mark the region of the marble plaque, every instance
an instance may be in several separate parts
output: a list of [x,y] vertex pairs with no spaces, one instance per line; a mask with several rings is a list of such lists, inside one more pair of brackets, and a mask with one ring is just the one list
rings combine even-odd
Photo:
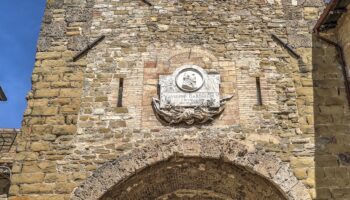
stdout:
[[220,99],[220,74],[207,74],[207,72],[198,66],[194,65],[185,65],[180,68],[170,75],[160,75],[159,80],[160,92],[159,90],[160,95],[159,99],[155,98],[152,98],[152,105],[157,118],[164,124],[169,125],[184,123],[188,125],[199,124],[203,124],[214,120],[215,117],[219,115],[224,111],[226,102],[230,100],[233,96],[231,96]]
[[207,74],[205,70],[195,65],[185,65],[175,71],[172,75],[162,75],[159,77],[160,93],[160,108],[175,107],[196,107],[198,106],[216,108],[220,107],[220,93],[219,89],[220,83],[220,74]]

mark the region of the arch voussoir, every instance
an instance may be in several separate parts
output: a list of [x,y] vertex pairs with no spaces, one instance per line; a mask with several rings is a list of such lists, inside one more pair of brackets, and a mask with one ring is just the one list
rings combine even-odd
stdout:
[[219,159],[223,161],[245,169],[264,178],[270,182],[290,199],[311,199],[304,185],[297,180],[287,163],[283,162],[272,153],[268,153],[261,151],[253,150],[247,145],[236,140],[230,140],[222,141],[219,139],[173,139],[150,141],[140,148],[120,157],[113,161],[102,166],[80,186],[76,188],[72,195],[72,199],[77,200],[93,200],[98,199],[106,193],[109,189],[125,180],[140,171],[159,162],[165,161],[175,156],[184,157],[195,157],[202,158]]

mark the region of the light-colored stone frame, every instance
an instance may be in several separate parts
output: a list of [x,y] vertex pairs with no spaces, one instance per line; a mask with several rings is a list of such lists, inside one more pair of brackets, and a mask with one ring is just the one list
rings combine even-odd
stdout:
[[307,200],[311,199],[306,187],[295,177],[288,163],[283,162],[272,153],[268,153],[260,150],[250,150],[249,146],[243,144],[236,140],[229,140],[223,141],[219,139],[204,138],[196,140],[190,139],[176,139],[172,139],[155,141],[151,141],[141,148],[137,149],[126,155],[122,156],[115,160],[105,164],[94,172],[89,178],[73,191],[71,200],[94,200],[98,199],[113,186],[123,181],[134,174],[155,163],[167,160],[174,156],[219,159],[237,166],[239,166],[268,180],[285,195],[287,199],[294,200]]

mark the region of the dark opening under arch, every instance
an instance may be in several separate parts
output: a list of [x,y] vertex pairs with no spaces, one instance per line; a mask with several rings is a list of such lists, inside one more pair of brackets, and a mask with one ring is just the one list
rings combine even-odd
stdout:
[[282,191],[271,182],[265,178],[242,167],[220,160],[195,157],[172,157],[169,159],[155,164],[145,168],[117,184],[108,190],[99,200],[133,200],[150,199],[165,200],[169,199],[180,200],[225,200],[229,199],[238,200],[262,200],[266,199],[273,200],[278,200],[287,199]]

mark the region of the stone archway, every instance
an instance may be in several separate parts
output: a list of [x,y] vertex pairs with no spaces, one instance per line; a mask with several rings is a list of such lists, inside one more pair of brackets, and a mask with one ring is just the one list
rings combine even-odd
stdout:
[[209,199],[214,200],[222,200],[233,199],[240,200],[267,199],[286,200],[285,195],[276,187],[264,178],[258,175],[224,161],[216,159],[206,159],[195,157],[173,157],[165,161],[160,162],[146,168],[111,188],[102,196],[101,200],[139,200],[143,199],[172,200],[178,199],[199,200]]
[[[260,151],[252,150],[246,145],[234,140],[202,139],[197,140],[168,139],[170,140],[151,141],[145,146],[102,166],[79,187],[74,190],[72,200],[87,200],[100,199],[104,200],[115,199],[143,199],[140,197],[147,197],[146,199],[185,199],[253,199],[257,197],[264,197],[260,199],[278,199],[307,200],[311,199],[304,185],[295,178],[288,165],[280,160],[275,155]],[[260,196],[253,196],[255,191]],[[154,181],[149,183],[150,179]]]

